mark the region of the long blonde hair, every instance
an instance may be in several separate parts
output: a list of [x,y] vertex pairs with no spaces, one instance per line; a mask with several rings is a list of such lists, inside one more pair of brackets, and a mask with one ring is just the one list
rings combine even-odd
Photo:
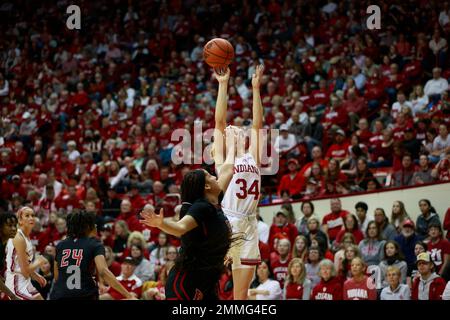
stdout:
[[[302,260],[303,259],[297,258],[293,258],[290,262],[288,266],[286,281],[286,284],[291,283],[303,284],[305,280],[306,276],[306,272],[305,265]],[[301,271],[297,281],[294,281],[294,278],[291,272],[293,265],[296,264],[296,263],[300,265]]]

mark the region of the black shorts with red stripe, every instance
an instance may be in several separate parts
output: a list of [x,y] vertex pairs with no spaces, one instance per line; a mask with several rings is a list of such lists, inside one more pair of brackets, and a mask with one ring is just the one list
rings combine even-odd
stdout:
[[178,270],[176,268],[172,268],[170,272],[166,283],[165,290],[167,300],[218,300],[218,283],[212,283],[210,278],[208,282],[208,274],[199,272]]

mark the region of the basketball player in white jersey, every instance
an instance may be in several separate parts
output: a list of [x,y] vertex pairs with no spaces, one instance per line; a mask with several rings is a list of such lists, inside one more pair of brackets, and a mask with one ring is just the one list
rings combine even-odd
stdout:
[[31,283],[31,279],[36,280],[43,288],[46,284],[45,278],[38,274],[35,270],[45,263],[45,259],[41,256],[34,260],[34,253],[33,246],[29,238],[29,236],[35,224],[35,215],[33,209],[27,207],[23,207],[16,212],[19,226],[16,236],[12,239],[8,240],[6,251],[6,261],[7,265],[6,274],[6,285],[17,297],[23,300],[43,300],[42,296],[36,290]]
[[[253,117],[250,144],[247,152],[246,146],[246,133],[243,128],[232,126],[238,136],[241,136],[240,143],[241,148],[238,148],[234,165],[234,174],[222,201],[222,208],[231,225],[233,233],[243,239],[238,241],[230,250],[228,255],[232,260],[233,292],[235,300],[248,300],[248,290],[255,272],[255,268],[260,262],[259,241],[257,229],[256,209],[259,201],[261,181],[260,168],[260,157],[263,141],[259,141],[259,131],[262,127],[263,111],[259,88],[264,68],[260,64],[252,76],[253,98]],[[224,140],[224,132],[226,127],[227,103],[227,89],[230,72],[229,68],[224,72],[219,74],[215,71],[215,76],[219,83],[219,87],[215,113],[215,123],[213,155],[217,170],[219,173],[225,155]]]

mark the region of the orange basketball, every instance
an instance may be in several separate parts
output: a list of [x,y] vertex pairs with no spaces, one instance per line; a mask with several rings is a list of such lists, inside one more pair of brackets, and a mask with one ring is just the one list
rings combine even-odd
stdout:
[[203,57],[206,63],[210,66],[214,68],[226,68],[230,64],[234,57],[234,49],[230,42],[224,39],[220,38],[216,38],[211,40],[204,46],[203,53]]

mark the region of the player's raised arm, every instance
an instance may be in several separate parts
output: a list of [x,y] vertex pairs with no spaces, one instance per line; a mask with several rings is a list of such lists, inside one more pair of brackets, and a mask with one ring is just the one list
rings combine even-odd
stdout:
[[263,126],[263,108],[260,93],[260,87],[264,69],[264,65],[258,65],[255,72],[252,76],[253,107],[253,117],[251,135],[251,140],[250,151],[253,156],[258,164],[260,164],[261,155],[262,149],[259,133]]
[[225,158],[224,134],[226,126],[227,108],[227,104],[228,96],[227,98],[228,83],[230,75],[230,70],[228,67],[224,73],[218,73],[215,69],[214,74],[219,83],[219,86],[216,104],[215,115],[214,145],[214,152],[213,156],[215,163],[219,165],[223,163]]
[[227,129],[225,134],[226,140],[226,158],[224,163],[221,168],[220,173],[218,176],[218,183],[222,191],[225,192],[233,176],[234,172],[234,164],[236,155],[237,147],[237,136],[235,131],[231,129]]

